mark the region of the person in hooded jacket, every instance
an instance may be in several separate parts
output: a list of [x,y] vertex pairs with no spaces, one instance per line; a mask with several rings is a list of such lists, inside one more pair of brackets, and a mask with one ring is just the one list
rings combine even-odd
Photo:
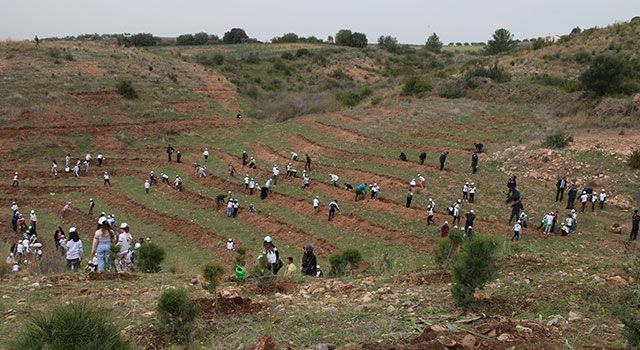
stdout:
[[306,243],[303,248],[304,252],[302,259],[301,270],[302,274],[310,276],[316,276],[317,270],[316,271],[317,261],[316,257],[314,254],[314,248],[312,244]]

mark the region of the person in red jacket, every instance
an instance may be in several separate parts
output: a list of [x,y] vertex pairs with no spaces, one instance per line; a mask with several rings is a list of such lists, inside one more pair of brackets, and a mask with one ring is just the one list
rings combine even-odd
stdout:
[[441,237],[445,238],[446,237],[448,236],[449,232],[448,220],[447,222],[446,220],[441,228]]

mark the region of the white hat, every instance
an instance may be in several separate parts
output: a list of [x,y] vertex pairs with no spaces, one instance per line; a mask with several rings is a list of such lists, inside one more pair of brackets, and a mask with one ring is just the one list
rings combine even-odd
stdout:
[[69,229],[69,233],[76,232],[77,232],[77,228],[76,227],[72,227]]
[[602,189],[601,192],[605,192],[605,189]]
[[572,209],[571,212],[574,213],[577,211],[574,209]]
[[448,221],[444,221],[444,224],[448,224]]
[[124,222],[122,224],[121,222],[120,228],[123,229],[128,228],[128,224]]
[[67,204],[71,204],[71,202],[67,202]]
[[272,238],[271,236],[267,236],[264,238],[264,242],[270,243],[272,242]]
[[31,210],[32,215],[34,213],[36,212],[33,210]]
[[104,225],[107,220],[105,217],[100,217],[98,220],[98,224],[100,225]]
[[232,242],[233,241],[230,237],[228,240],[228,242]]
[[88,199],[91,201],[93,201],[93,198]]
[[470,213],[474,213],[474,210],[470,210]]

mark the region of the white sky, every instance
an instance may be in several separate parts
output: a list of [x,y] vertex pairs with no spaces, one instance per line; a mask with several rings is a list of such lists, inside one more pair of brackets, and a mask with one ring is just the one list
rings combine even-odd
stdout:
[[264,41],[291,31],[304,36],[314,35],[323,39],[343,28],[366,33],[370,42],[375,42],[380,35],[393,35],[402,43],[422,44],[430,33],[437,32],[443,42],[486,41],[496,28],[505,27],[519,38],[529,38],[552,34],[566,34],[575,26],[583,28],[606,25],[620,21],[627,21],[640,13],[640,0],[443,0],[322,0],[318,1],[298,0],[184,0],[178,1],[156,0],[0,0],[0,39],[32,39],[36,34],[40,37],[74,35],[88,33],[150,32],[159,36],[168,36],[205,31],[219,36],[232,27],[243,27],[251,37]]

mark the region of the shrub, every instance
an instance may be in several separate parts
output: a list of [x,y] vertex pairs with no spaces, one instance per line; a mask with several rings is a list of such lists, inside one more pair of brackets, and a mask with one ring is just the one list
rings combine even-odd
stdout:
[[335,44],[341,46],[359,47],[359,48],[367,46],[368,42],[366,35],[362,33],[357,32],[353,32],[347,29],[342,29],[336,34],[335,39]]
[[350,76],[345,73],[342,69],[338,68],[327,75],[330,77],[339,80],[350,80],[351,78]]
[[171,72],[167,74],[167,76],[173,83],[177,83],[178,79],[177,78],[177,74],[172,72]]
[[118,37],[118,45],[123,45],[127,47],[132,46],[138,46],[142,47],[149,46],[153,46],[157,45],[158,39],[154,37],[151,33],[137,33],[139,34],[132,35],[128,37]]
[[339,253],[332,254],[334,255],[329,256],[329,263],[331,267],[331,274],[335,276],[339,276],[344,275],[346,268],[347,264],[345,260],[343,255]]
[[128,99],[134,99],[138,97],[137,93],[133,87],[131,80],[121,80],[117,83],[116,88],[117,92],[124,97]]
[[440,97],[450,99],[454,99],[459,98],[464,96],[464,90],[451,86],[446,86],[439,89],[438,94]]
[[585,64],[590,62],[592,57],[590,53],[585,51],[581,51],[577,53],[576,53],[574,57],[574,60],[578,63]]
[[422,97],[428,92],[432,90],[432,87],[428,79],[428,78],[420,76],[412,76],[405,81],[401,94],[406,96],[413,95],[418,97]]
[[503,68],[496,63],[492,66],[488,68],[481,66],[475,68],[467,73],[466,79],[468,80],[473,77],[484,77],[489,78],[496,82],[501,83],[510,81],[511,75]]
[[347,249],[342,252],[342,253],[344,261],[352,268],[354,269],[358,268],[360,263],[362,260],[362,256],[360,252],[356,249]]
[[373,94],[372,89],[368,87],[364,87],[350,91],[338,93],[336,96],[336,98],[342,105],[351,107],[355,106],[365,99]]
[[196,305],[188,297],[187,291],[183,289],[171,289],[163,292],[160,296],[157,307],[161,329],[176,342],[187,342],[194,328],[196,318],[199,311]]
[[112,322],[113,318],[107,314],[106,310],[99,309],[85,302],[79,302],[55,308],[45,314],[33,316],[20,331],[14,339],[8,343],[8,348],[12,350],[35,349],[84,349],[107,350],[118,350],[133,349],[121,336],[120,329]]
[[[257,64],[261,62],[261,59],[258,53],[252,52],[253,53],[249,53],[249,55],[245,58],[244,59],[245,62],[249,64]],[[224,60],[224,58],[221,54],[220,56],[222,56]]]
[[624,324],[623,334],[629,345],[635,348],[640,347],[640,315],[627,311],[625,311],[620,313],[619,317],[621,322]]
[[142,272],[149,273],[156,273],[161,271],[161,265],[165,257],[165,253],[164,249],[153,243],[146,243],[139,249],[138,270]]
[[397,38],[388,35],[386,36],[380,36],[378,39],[378,46],[383,49],[389,52],[396,52],[398,48],[398,43]]
[[562,131],[558,131],[554,133],[546,136],[544,141],[543,146],[550,148],[562,149],[569,145],[573,140],[573,138]]
[[212,292],[216,290],[220,280],[224,274],[224,269],[221,265],[213,263],[208,263],[203,266],[202,271],[203,276],[207,283],[206,285],[203,285],[203,288]]
[[245,266],[246,264],[246,249],[241,247],[237,249],[236,250],[237,255],[235,260],[235,264],[241,266]]
[[281,54],[281,58],[287,60],[293,60],[295,58],[293,54],[290,52],[284,52]]
[[304,48],[301,48],[296,51],[295,56],[299,58],[300,57],[312,55],[311,54],[309,50]]
[[276,279],[276,275],[273,275],[271,269],[271,265],[268,261],[264,255],[258,259],[251,272],[252,276],[257,279],[257,284],[258,288],[264,291],[268,288],[271,282]]
[[540,39],[538,39],[534,41],[532,46],[533,50],[538,50],[547,46],[547,44],[544,40],[539,38]]
[[497,244],[493,239],[485,237],[477,237],[473,239],[465,241],[462,246],[462,251],[455,257],[452,267],[453,282],[452,289],[452,295],[457,305],[467,309],[475,301],[474,296],[475,291],[483,288],[485,284],[495,278],[498,269],[496,253]]
[[632,152],[632,153],[629,157],[629,166],[634,169],[640,169],[640,150],[636,150]]
[[270,41],[275,44],[278,43],[295,43],[299,41],[299,38],[297,34],[293,33],[287,33],[280,37],[275,37]]
[[273,69],[285,75],[291,75],[291,72],[292,70],[287,63],[280,59],[279,59],[275,61],[273,65]]
[[329,257],[329,261],[331,268],[331,274],[335,276],[342,276],[349,270],[357,269],[362,260],[362,256],[360,252],[356,249],[346,249],[339,253],[335,253]]
[[435,33],[433,33],[433,34],[429,36],[425,44],[425,48],[430,51],[432,52],[436,52],[436,53],[440,52],[443,45],[439,38],[439,36]]
[[444,240],[441,240],[438,245],[438,249],[436,252],[434,257],[437,265],[444,269],[448,267],[450,261],[456,256],[459,251],[464,237],[462,231],[458,230],[450,230],[448,237]]
[[580,79],[586,88],[599,96],[621,93],[628,93],[627,88],[625,84],[627,76],[631,74],[632,70],[628,59],[620,55],[606,54],[602,54],[593,58],[589,68],[581,75]]
[[244,29],[238,28],[232,28],[231,30],[225,33],[222,39],[223,43],[226,44],[239,44],[247,41],[249,38]]
[[216,54],[212,56],[204,55],[202,55],[198,56],[197,59],[198,63],[208,66],[218,66],[223,64],[224,62],[224,56],[221,54]]
[[485,53],[491,55],[497,54],[510,51],[516,47],[517,43],[513,39],[513,35],[506,29],[503,28],[496,30],[492,37],[492,39],[487,42],[487,46],[485,48]]

